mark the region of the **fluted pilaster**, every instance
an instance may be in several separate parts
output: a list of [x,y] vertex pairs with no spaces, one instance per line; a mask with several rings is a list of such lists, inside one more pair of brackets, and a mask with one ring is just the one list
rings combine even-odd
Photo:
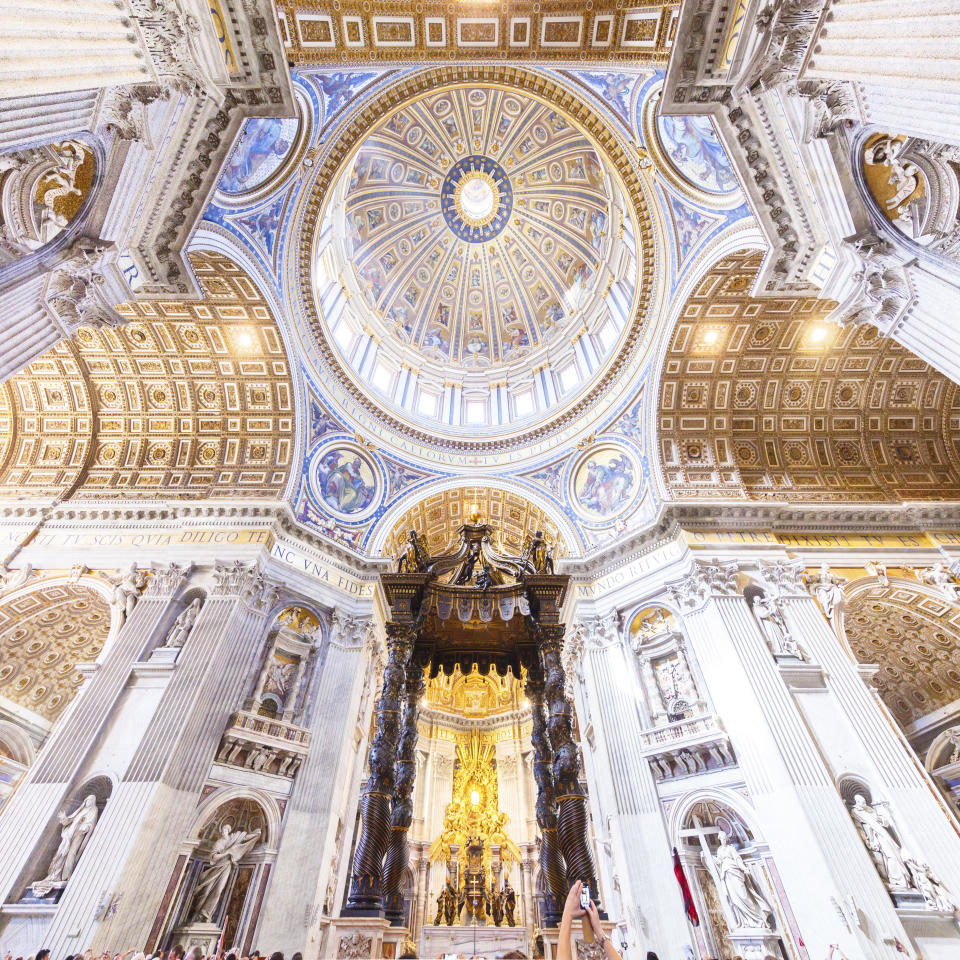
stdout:
[[261,942],[273,944],[287,955],[298,951],[306,953],[308,932],[304,922],[304,901],[312,895],[314,903],[324,903],[331,871],[336,871],[339,859],[336,845],[345,846],[346,839],[336,836],[337,803],[351,780],[352,754],[349,749],[361,705],[362,686],[372,652],[370,619],[355,619],[335,615],[322,660],[314,678],[307,724],[311,734],[310,749],[297,775],[285,815],[284,834],[262,910],[259,934]]
[[867,919],[864,929],[888,930],[905,942],[906,935],[889,898],[841,800],[831,776],[737,584],[737,564],[697,563],[691,576],[675,587],[690,641],[713,702],[731,740],[755,810],[759,829],[770,847],[786,889],[805,891],[790,901],[812,955],[825,955],[831,943],[838,943],[852,959],[893,957],[892,947],[869,937],[862,929],[848,930],[833,904],[851,895]]

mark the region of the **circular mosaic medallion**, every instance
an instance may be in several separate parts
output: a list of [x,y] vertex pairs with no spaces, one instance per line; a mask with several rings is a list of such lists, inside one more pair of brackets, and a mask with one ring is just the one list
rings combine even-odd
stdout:
[[317,503],[334,515],[351,520],[361,520],[374,511],[379,501],[382,485],[379,480],[379,472],[369,456],[349,444],[335,443],[319,449],[312,458],[309,473],[311,490]]
[[582,457],[572,473],[572,498],[576,507],[584,516],[597,521],[609,520],[622,513],[634,503],[642,486],[642,475],[640,465],[633,454],[624,447],[613,444],[605,444],[595,448]]
[[507,174],[497,162],[486,156],[478,155],[464,158],[454,165],[444,178],[441,193],[441,206],[446,223],[459,238],[472,243],[486,242],[499,236],[509,220],[513,204],[513,191]]

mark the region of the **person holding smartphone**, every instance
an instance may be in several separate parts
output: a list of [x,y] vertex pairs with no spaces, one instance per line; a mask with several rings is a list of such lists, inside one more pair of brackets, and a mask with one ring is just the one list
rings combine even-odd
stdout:
[[572,960],[571,947],[571,929],[573,920],[579,917],[582,921],[584,940],[590,942],[596,940],[602,947],[607,960],[621,960],[620,954],[603,931],[597,909],[589,895],[589,890],[579,879],[573,885],[568,893],[564,906],[559,932],[557,951],[557,960]]

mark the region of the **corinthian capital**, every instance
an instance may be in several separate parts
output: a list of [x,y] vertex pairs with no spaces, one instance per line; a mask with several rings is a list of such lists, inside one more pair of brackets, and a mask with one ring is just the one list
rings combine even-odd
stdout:
[[373,625],[371,616],[359,617],[350,616],[335,610],[332,617],[332,624],[330,638],[331,643],[343,649],[359,649],[369,642],[369,637],[373,630]]
[[737,579],[739,564],[735,562],[723,562],[715,558],[710,561],[695,560],[693,569],[686,577],[671,584],[672,593],[679,606],[688,610],[701,608],[711,596],[735,596],[739,594]]
[[778,598],[789,596],[801,597],[809,595],[804,580],[804,572],[805,566],[802,560],[794,560],[790,561],[776,560],[771,562],[760,560],[759,565],[759,573],[773,595]]
[[151,565],[152,575],[147,584],[145,595],[166,596],[171,596],[176,593],[194,568],[192,563],[183,564],[171,563],[166,565],[156,564]]

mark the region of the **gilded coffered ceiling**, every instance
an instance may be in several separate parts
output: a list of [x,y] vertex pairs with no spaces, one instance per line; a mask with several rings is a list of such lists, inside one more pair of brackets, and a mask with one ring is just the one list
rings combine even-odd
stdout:
[[296,65],[443,61],[536,58],[542,61],[595,61],[629,63],[665,63],[673,44],[680,4],[661,2],[637,4],[598,0],[587,6],[530,0],[506,0],[502,3],[477,2],[452,4],[436,0],[415,3],[346,1],[332,5],[316,0],[276,0],[277,15],[287,56]]
[[849,602],[844,618],[844,628],[853,653],[862,664],[878,664],[878,670],[872,681],[886,704],[901,723],[907,724],[960,698],[960,608],[907,583],[891,580],[888,586],[876,585],[856,594]]
[[55,720],[77,692],[83,679],[76,670],[77,664],[96,660],[108,635],[111,620],[109,605],[97,592],[79,585],[63,584],[43,587],[0,603],[0,695],[21,705],[48,720]]
[[958,386],[871,326],[840,328],[824,319],[834,304],[823,300],[783,297],[755,299],[748,295],[762,256],[744,252],[724,259],[709,271],[685,305],[673,333],[662,369],[657,425],[659,446],[667,489],[676,499],[733,498],[834,501],[892,501],[960,498],[960,392]]
[[288,479],[294,440],[294,408],[288,360],[272,313],[248,276],[230,260],[218,254],[193,254],[192,263],[206,295],[200,302],[150,301],[121,305],[117,310],[130,322],[119,328],[82,328],[73,341],[64,341],[0,387],[0,492],[7,496],[112,497],[279,497]]

